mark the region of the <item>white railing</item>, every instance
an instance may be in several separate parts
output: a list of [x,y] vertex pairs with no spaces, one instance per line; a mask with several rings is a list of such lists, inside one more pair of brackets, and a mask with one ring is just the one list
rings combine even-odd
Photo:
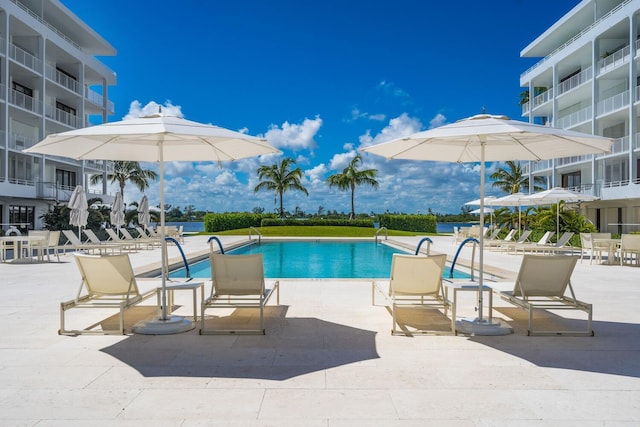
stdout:
[[81,94],[81,86],[79,82],[75,79],[63,73],[48,64],[45,69],[45,73],[47,78],[72,91],[77,94]]
[[82,119],[76,115],[71,114],[52,105],[47,104],[45,107],[45,113],[46,117],[73,128],[77,128],[82,127]]
[[630,140],[629,135],[621,138],[616,139],[612,144],[610,153],[597,154],[595,158],[600,158],[612,155],[624,153],[628,153],[630,144]]
[[21,92],[12,89],[9,94],[10,97],[9,102],[14,105],[33,112],[38,114],[42,114],[42,106],[40,101]]
[[30,53],[17,46],[14,44],[9,44],[9,55],[12,59],[30,69],[38,73],[41,73],[42,61]]
[[[534,172],[538,172],[546,170],[550,170],[552,167],[552,160],[541,160],[539,161],[531,162],[531,171]],[[528,172],[528,165],[526,165],[527,167],[527,174]]]
[[616,68],[621,65],[626,63],[630,57],[630,44],[609,55],[598,62],[598,73],[601,74],[609,71]]
[[85,160],[85,166],[91,168],[103,170],[104,166],[104,165],[106,161],[102,160]]
[[524,116],[528,114],[530,110],[530,104],[531,103],[527,102],[523,104],[522,105],[522,116]]
[[28,14],[35,19],[41,23],[46,26],[52,31],[71,44],[78,49],[82,50],[78,44],[68,37],[55,27],[43,19],[41,17],[26,6],[16,0],[10,0],[15,4],[22,9]]
[[597,107],[597,115],[601,115],[609,113],[618,110],[622,108],[628,107],[630,100],[630,94],[628,90],[616,95],[598,102]]
[[28,137],[27,136],[15,133],[10,133],[9,138],[9,148],[16,150],[22,150],[31,147],[36,144],[38,140],[34,138]]
[[545,103],[550,101],[553,97],[553,88],[549,88],[549,89],[533,98],[533,108],[535,108]]
[[580,156],[575,156],[560,158],[556,159],[556,166],[561,167],[559,166],[563,166],[590,161],[592,160],[592,156],[590,155],[584,155]]
[[590,31],[601,22],[607,19],[612,15],[620,10],[628,4],[634,0],[625,0],[620,4],[607,13],[590,25],[582,30],[582,31],[561,45],[546,56],[541,60],[522,73],[521,74],[521,78],[527,74],[547,61],[556,54],[569,46],[579,39],[584,35]]
[[[85,90],[85,98],[91,103],[100,107],[104,107],[103,106],[104,97],[100,94],[92,90],[87,87]],[[113,114],[115,111],[115,104],[111,101],[107,100],[107,112]]]
[[563,117],[559,117],[556,124],[556,127],[565,129],[573,127],[581,123],[591,120],[592,116],[592,111],[591,107],[587,107]]
[[585,83],[589,82],[593,77],[593,67],[588,67],[588,68],[575,75],[568,79],[558,84],[558,95],[560,95],[578,87]]

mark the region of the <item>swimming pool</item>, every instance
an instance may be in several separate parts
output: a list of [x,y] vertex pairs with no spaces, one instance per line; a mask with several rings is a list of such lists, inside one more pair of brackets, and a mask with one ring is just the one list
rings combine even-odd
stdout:
[[[230,254],[244,254],[263,253],[265,277],[274,278],[389,278],[393,253],[409,253],[400,249],[384,244],[368,241],[317,241],[275,241],[249,245],[226,252]],[[209,259],[190,265],[191,278],[211,278]],[[170,277],[185,277],[184,268],[171,273]],[[454,277],[469,277],[463,273],[455,272]],[[450,274],[447,267],[445,278]]]

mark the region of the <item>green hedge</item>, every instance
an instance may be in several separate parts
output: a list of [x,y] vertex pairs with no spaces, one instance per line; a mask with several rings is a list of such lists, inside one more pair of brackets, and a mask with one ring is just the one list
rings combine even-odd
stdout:
[[378,216],[380,227],[386,227],[387,229],[407,231],[418,232],[436,233],[437,223],[435,215],[409,215],[387,214],[382,214]]
[[276,214],[264,214],[242,213],[209,213],[204,216],[204,228],[205,232],[215,232],[253,227],[260,227],[263,219],[268,218],[274,218]]
[[261,223],[261,227],[278,226],[347,226],[369,228],[373,228],[374,224],[373,220],[367,219],[354,220],[342,219],[308,219],[304,220],[290,219],[264,218]]

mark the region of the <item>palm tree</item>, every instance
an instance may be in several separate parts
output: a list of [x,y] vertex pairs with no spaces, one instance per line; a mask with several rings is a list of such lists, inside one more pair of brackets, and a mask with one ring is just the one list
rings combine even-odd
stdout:
[[[523,174],[520,162],[508,161],[506,163],[506,168],[498,168],[490,177],[493,181],[492,186],[499,188],[507,194],[514,194],[524,189],[529,187],[529,177]],[[534,191],[544,190],[543,186],[538,184],[544,184],[545,182],[544,178],[540,176],[534,176]]]
[[284,216],[283,203],[283,193],[291,189],[301,191],[308,196],[308,190],[302,185],[300,181],[303,175],[302,170],[298,167],[291,170],[291,166],[295,164],[295,160],[291,158],[285,158],[278,164],[274,164],[269,166],[263,165],[257,169],[258,177],[261,181],[254,189],[254,193],[264,189],[276,192],[276,197],[279,197],[280,203],[279,214],[281,218]]
[[[107,174],[107,180],[112,183],[119,182],[120,193],[124,194],[124,188],[128,180],[135,185],[141,191],[149,187],[149,180],[157,180],[157,173],[154,171],[146,169],[142,169],[139,162],[131,161],[113,161],[114,168],[112,173]],[[90,184],[94,185],[102,182],[104,175],[102,174],[95,174],[90,177]]]
[[335,186],[342,190],[351,190],[351,208],[350,219],[355,218],[355,204],[354,206],[355,190],[356,186],[365,184],[377,189],[379,185],[375,178],[378,171],[375,169],[358,170],[358,166],[362,161],[362,156],[358,153],[351,161],[347,167],[340,173],[335,174],[328,177],[328,181],[330,188]]

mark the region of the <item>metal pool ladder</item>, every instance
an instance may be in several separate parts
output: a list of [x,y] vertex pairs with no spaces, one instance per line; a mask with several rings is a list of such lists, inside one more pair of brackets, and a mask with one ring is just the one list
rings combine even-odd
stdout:
[[389,239],[388,238],[388,231],[386,227],[382,227],[378,229],[375,234],[375,239],[376,243],[378,242],[378,238],[379,234],[383,231],[385,232],[385,240]]
[[464,245],[470,242],[473,243],[473,247],[472,252],[470,269],[471,275],[471,281],[474,281],[474,263],[476,248],[479,242],[476,238],[470,237],[462,241],[455,255],[452,263],[450,269],[450,273],[449,278],[453,278],[453,274],[456,262],[459,255]]

